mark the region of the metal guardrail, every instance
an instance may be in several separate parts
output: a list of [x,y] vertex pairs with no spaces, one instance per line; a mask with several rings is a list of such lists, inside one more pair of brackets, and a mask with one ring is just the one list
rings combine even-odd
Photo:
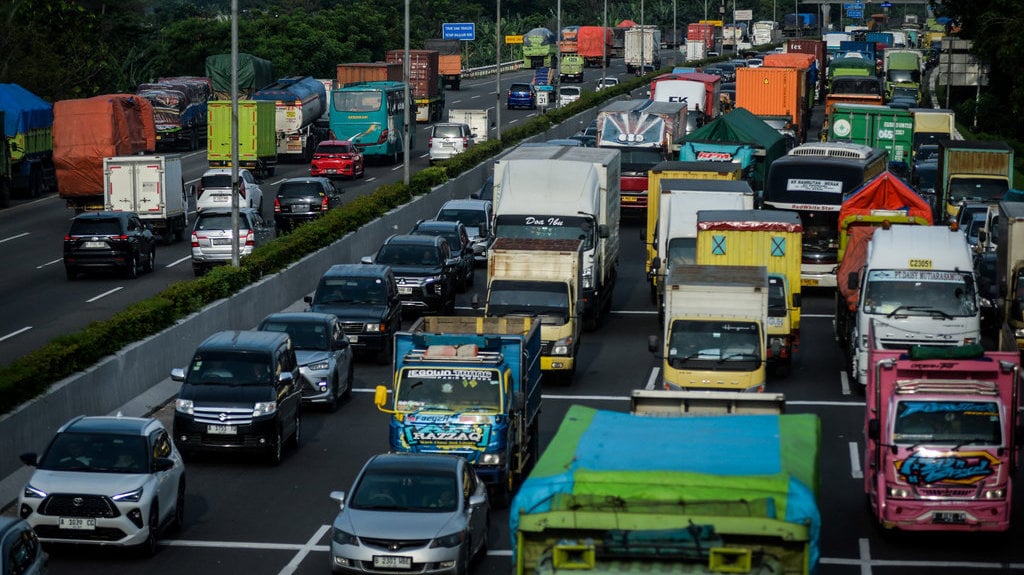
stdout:
[[[499,67],[498,64],[474,68],[463,69],[462,73],[462,77],[467,78],[473,78],[482,77],[495,74]],[[499,64],[501,72],[514,71],[520,69],[523,64],[523,60],[516,60]]]

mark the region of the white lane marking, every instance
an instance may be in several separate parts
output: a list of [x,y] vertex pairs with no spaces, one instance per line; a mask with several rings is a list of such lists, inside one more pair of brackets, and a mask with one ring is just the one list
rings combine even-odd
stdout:
[[12,240],[21,238],[29,235],[29,233],[28,232],[24,232],[19,234],[12,236],[6,238],[0,239],[0,243],[4,243]]
[[514,124],[514,123],[518,122],[518,119],[513,119],[509,121],[510,124]]
[[835,314],[805,314],[801,313],[801,318],[826,318],[833,319]]
[[871,575],[872,572],[871,567],[871,563],[870,540],[866,538],[859,538],[858,543],[860,557],[862,561],[861,568],[861,575]]
[[191,256],[186,256],[182,258],[181,258],[170,263],[164,266],[165,268],[169,268],[179,264],[183,262],[191,260]]
[[1,337],[0,338],[0,342],[16,336],[33,328],[31,326],[27,326],[17,330],[9,333]]
[[59,258],[43,264],[35,267],[37,268],[35,269],[41,269],[44,267],[58,263],[60,263],[63,261],[62,258]]
[[310,552],[317,546],[316,542],[320,540],[331,527],[330,525],[322,525],[314,534],[306,544],[296,554],[292,559],[279,573],[282,575],[290,575],[295,573],[301,563]]
[[863,479],[864,476],[860,461],[860,451],[857,442],[849,442],[849,452],[851,463],[851,476],[855,479]]
[[119,287],[109,290],[85,301],[88,303],[91,303],[114,293],[123,289],[123,286],[119,286]]
[[647,390],[653,390],[657,382],[660,372],[660,367],[654,367],[651,371],[644,389]]
[[376,180],[378,178],[374,177],[369,177],[364,180],[366,182],[372,182]]
[[844,396],[851,395],[851,390],[848,375],[844,369],[840,374],[841,391]]

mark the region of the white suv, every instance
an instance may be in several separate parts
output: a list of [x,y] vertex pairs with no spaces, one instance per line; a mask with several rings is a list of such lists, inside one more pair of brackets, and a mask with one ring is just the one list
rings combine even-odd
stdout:
[[578,86],[561,86],[559,89],[558,102],[557,100],[558,107],[562,107],[579,100],[582,94],[582,88]]
[[[231,208],[232,180],[232,168],[209,168],[201,177],[197,192],[196,207],[197,212],[209,208]],[[248,169],[240,168],[238,172],[239,184],[239,207],[253,207],[259,209],[262,213],[263,193],[258,181]]]
[[440,160],[444,160],[463,152],[473,144],[476,134],[472,133],[468,124],[462,123],[437,123],[431,127],[431,133],[428,141],[429,159],[431,165]]

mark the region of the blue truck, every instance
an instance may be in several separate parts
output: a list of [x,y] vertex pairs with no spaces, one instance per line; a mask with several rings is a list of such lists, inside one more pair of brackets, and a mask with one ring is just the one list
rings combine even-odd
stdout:
[[877,57],[875,41],[859,41],[845,40],[840,42],[837,58],[849,52],[858,52],[864,57],[872,61],[876,61]]
[[480,478],[491,488],[493,500],[499,505],[506,505],[539,456],[539,414],[541,409],[540,322],[530,317],[495,318],[430,316],[418,319],[409,330],[396,333],[394,343],[394,377],[392,389],[378,385],[375,395],[376,408],[392,415],[389,424],[389,449],[395,452],[435,452],[459,454],[471,462]]

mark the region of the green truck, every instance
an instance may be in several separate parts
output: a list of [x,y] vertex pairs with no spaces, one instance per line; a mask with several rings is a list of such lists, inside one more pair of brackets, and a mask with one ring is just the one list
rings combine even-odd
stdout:
[[921,51],[910,49],[886,49],[883,54],[883,65],[886,95],[886,100],[890,102],[897,93],[904,92],[914,94],[915,102],[919,102],[921,77],[923,68]]
[[563,82],[575,82],[582,83],[584,74],[583,72],[585,61],[584,57],[577,54],[563,54],[559,63],[560,79]]
[[599,410],[579,405],[571,405],[554,437],[513,500],[509,513],[514,575],[569,575],[721,573],[743,573],[761,575],[807,575],[817,570],[821,519],[818,507],[818,459],[821,429],[816,414],[782,414],[784,399],[780,394],[709,393],[634,390],[631,413]]
[[890,161],[910,163],[912,158],[914,127],[914,118],[910,111],[903,109],[896,109],[885,106],[845,103],[837,103],[832,106],[827,141],[850,142],[888,150]]
[[17,84],[0,84],[0,126],[3,130],[0,146],[4,149],[0,154],[0,208],[7,207],[12,196],[20,192],[22,196],[33,198],[38,197],[48,190],[56,189],[56,178],[52,155],[53,151],[52,129],[53,121],[53,106]]
[[555,34],[546,28],[534,28],[523,35],[522,51],[524,63],[523,67],[527,69],[544,68],[551,68],[558,53],[558,45]]
[[[238,155],[239,167],[249,168],[259,179],[274,175],[277,159],[276,102],[267,100],[238,100]],[[232,101],[210,101],[208,105],[208,144],[207,155],[210,167],[230,167],[232,163]]]

